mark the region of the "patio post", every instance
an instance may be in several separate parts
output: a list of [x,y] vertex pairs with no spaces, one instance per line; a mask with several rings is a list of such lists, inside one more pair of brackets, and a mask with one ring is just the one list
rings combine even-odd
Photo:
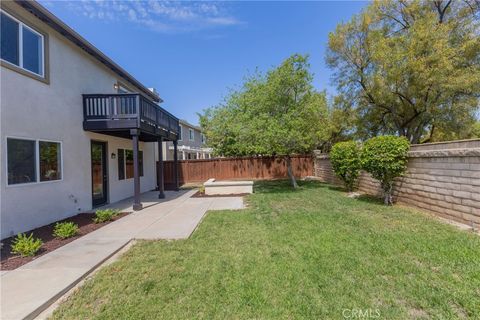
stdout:
[[174,190],[177,191],[179,190],[179,181],[178,164],[179,166],[178,159],[178,142],[176,139],[174,142],[173,140],[174,150]]
[[161,199],[165,198],[164,189],[164,180],[163,153],[163,137],[158,138],[158,156],[159,160],[157,168],[157,175],[158,187],[159,193],[158,198]]
[[134,186],[134,199],[133,210],[136,211],[142,210],[142,205],[140,199],[140,182],[139,159],[139,135],[140,133],[138,129],[130,129],[130,133],[132,137],[133,151]]

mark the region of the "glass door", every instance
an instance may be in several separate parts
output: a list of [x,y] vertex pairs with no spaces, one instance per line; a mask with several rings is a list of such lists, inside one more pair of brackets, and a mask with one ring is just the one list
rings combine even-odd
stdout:
[[107,146],[105,142],[91,141],[91,153],[92,195],[92,203],[94,207],[102,205],[107,202],[107,194],[108,176],[108,172],[106,163],[107,157]]

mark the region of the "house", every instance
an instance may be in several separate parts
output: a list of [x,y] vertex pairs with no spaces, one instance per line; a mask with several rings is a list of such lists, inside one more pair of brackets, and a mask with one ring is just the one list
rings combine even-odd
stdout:
[[[208,159],[212,158],[212,149],[207,147],[206,146],[206,139],[200,127],[191,124],[184,120],[179,120],[180,128],[178,143],[178,153],[177,155],[179,160],[202,159]],[[173,142],[164,142],[164,160],[174,160],[174,149]]]
[[156,170],[154,145],[170,140],[176,149],[179,132],[178,119],[158,105],[163,101],[155,91],[146,87],[42,6],[35,1],[1,1],[1,140],[2,148],[0,177],[1,239],[77,214],[108,203],[134,196],[133,210],[141,210],[140,193],[155,189],[159,178],[159,197],[163,197],[163,172]]

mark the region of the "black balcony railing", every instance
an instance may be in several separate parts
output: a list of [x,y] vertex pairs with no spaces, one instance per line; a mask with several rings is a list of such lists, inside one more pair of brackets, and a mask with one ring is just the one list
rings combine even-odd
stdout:
[[83,94],[84,130],[98,131],[107,130],[107,131],[127,129],[139,129],[147,134],[167,137],[171,139],[179,134],[179,120],[171,114],[159,106],[142,95],[134,93],[134,94]]

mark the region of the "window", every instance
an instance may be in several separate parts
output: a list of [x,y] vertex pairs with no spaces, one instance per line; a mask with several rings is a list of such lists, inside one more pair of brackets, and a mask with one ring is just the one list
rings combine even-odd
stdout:
[[60,144],[56,142],[39,141],[39,157],[40,177],[40,181],[61,180],[61,159]]
[[189,139],[190,141],[194,141],[194,131],[191,129],[189,129]]
[[182,125],[179,125],[179,136],[178,141],[182,141],[183,131]]
[[3,12],[1,14],[1,34],[0,38],[1,54],[1,59],[37,75],[44,77],[44,36],[7,14]]
[[61,155],[61,144],[58,142],[52,142],[48,141],[7,138],[7,165],[8,185],[62,180]]
[[205,136],[202,132],[201,136],[201,140],[202,144],[205,143],[206,139],[205,140]]
[[117,92],[121,94],[126,94],[131,93],[129,89],[128,89],[124,86],[121,84],[117,84]]
[[[118,174],[119,180],[129,179],[133,178],[134,174],[133,150],[118,149]],[[139,170],[140,176],[143,176],[143,151],[139,151]]]

